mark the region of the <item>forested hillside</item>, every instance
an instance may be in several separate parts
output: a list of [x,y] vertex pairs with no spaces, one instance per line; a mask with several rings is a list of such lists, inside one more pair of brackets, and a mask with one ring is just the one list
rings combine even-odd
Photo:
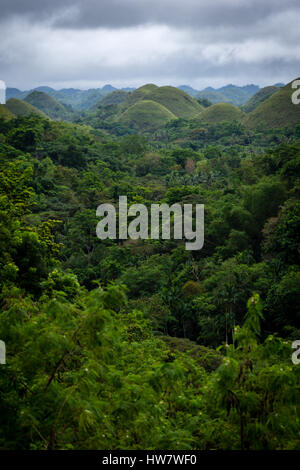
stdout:
[[[54,121],[39,113],[15,112],[21,102],[15,99],[8,108],[15,116],[0,109],[0,284],[0,339],[6,342],[7,364],[0,367],[0,449],[270,449],[299,449],[299,392],[300,366],[292,363],[292,341],[300,339],[299,299],[300,295],[299,245],[300,211],[299,195],[300,125],[295,109],[290,122],[287,113],[264,130],[260,124],[262,106],[270,110],[287,96],[284,88],[271,96],[245,117],[242,111],[230,104],[204,107],[181,90],[151,85],[126,96],[122,93],[82,114],[72,123]],[[117,204],[120,195],[126,195],[129,203],[205,204],[205,239],[202,251],[187,251],[183,240],[99,240],[96,236],[96,207],[104,202]]]

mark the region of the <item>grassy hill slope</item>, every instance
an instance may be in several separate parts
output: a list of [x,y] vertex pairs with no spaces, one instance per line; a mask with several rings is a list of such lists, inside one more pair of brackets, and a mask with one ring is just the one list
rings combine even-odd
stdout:
[[158,88],[147,94],[147,100],[155,101],[160,104],[166,108],[176,116],[183,118],[192,118],[199,114],[204,108],[193,98],[183,91],[171,86],[164,86]]
[[205,122],[213,124],[218,123],[223,121],[227,121],[242,120],[245,114],[238,108],[231,104],[227,103],[217,103],[207,108],[200,114],[199,114],[198,118]]
[[267,86],[269,87],[265,87],[260,90],[247,101],[241,108],[244,112],[248,113],[252,111],[256,108],[263,102],[280,89],[276,86]]
[[32,91],[24,100],[25,102],[30,104],[38,109],[47,115],[51,118],[57,120],[66,120],[70,118],[71,114],[64,105],[60,103],[46,93],[42,91]]
[[164,125],[169,121],[178,118],[173,113],[160,104],[154,101],[146,100],[140,100],[131,106],[119,116],[118,121],[131,127],[133,127],[141,131],[151,131],[155,130]]
[[47,115],[29,103],[23,101],[16,98],[12,98],[8,100],[6,104],[6,108],[12,113],[17,116],[25,116],[31,114],[37,114],[43,117],[47,117]]
[[0,119],[2,119],[9,120],[14,118],[14,114],[4,105],[0,104]]
[[152,84],[147,84],[137,89],[132,93],[128,96],[128,98],[124,104],[124,108],[127,108],[134,104],[140,100],[145,99],[147,99],[147,95],[154,91],[158,88],[156,85]]
[[298,105],[293,104],[291,98],[295,90],[291,87],[292,82],[280,89],[251,112],[247,116],[244,121],[244,124],[251,129],[259,128],[279,128],[290,125],[300,124],[300,104]]

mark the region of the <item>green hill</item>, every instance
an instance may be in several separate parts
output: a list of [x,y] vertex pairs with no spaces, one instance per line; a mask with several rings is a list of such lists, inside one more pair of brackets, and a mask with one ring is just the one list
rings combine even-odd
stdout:
[[280,89],[276,86],[269,86],[261,89],[246,102],[241,108],[244,112],[248,113],[252,111],[256,108],[263,102],[271,96]]
[[178,118],[174,114],[162,105],[154,101],[146,100],[140,100],[131,106],[119,116],[118,121],[131,127],[133,127],[141,131],[153,131],[164,125],[169,121]]
[[121,105],[124,111],[128,109],[135,104],[142,101],[148,101],[155,102],[160,105],[166,110],[172,113],[172,118],[176,117],[187,118],[192,118],[198,115],[204,108],[192,97],[180,89],[170,86],[159,87],[152,84],[148,84],[139,88],[129,95],[128,99]]
[[6,104],[6,108],[12,113],[17,116],[25,116],[31,114],[37,114],[43,117],[47,117],[46,114],[41,111],[31,104],[16,98],[12,98],[8,100]]
[[204,108],[193,98],[189,95],[183,91],[177,88],[169,86],[164,86],[162,87],[157,87],[151,92],[147,94],[147,100],[155,101],[160,104],[166,108],[176,116],[183,118],[192,118],[199,114]]
[[124,107],[127,108],[140,100],[144,99],[148,99],[147,96],[158,88],[156,85],[152,84],[147,84],[137,89],[127,97],[129,98],[124,103]]
[[64,105],[60,103],[46,93],[42,91],[33,91],[23,100],[30,104],[38,109],[54,120],[68,120],[72,113],[69,112]]
[[4,105],[0,104],[0,119],[2,119],[9,120],[14,118],[14,114]]
[[76,90],[78,89],[63,89],[55,94],[51,94],[56,100],[64,104],[70,105],[74,109],[79,110],[83,110],[88,109],[95,105],[104,95],[109,92],[102,89]]
[[252,96],[259,91],[259,87],[256,85],[248,85],[240,87],[235,85],[230,84],[225,86],[218,89],[218,92],[225,96],[226,100],[230,103],[236,106],[240,106],[246,102]]
[[300,124],[300,105],[293,104],[291,98],[294,91],[291,86],[292,82],[281,88],[279,90],[258,106],[258,107],[248,114],[244,120],[244,124],[251,129],[260,128],[279,128],[290,125]]
[[238,108],[231,104],[227,103],[217,103],[207,108],[198,115],[198,117],[201,121],[213,124],[218,123],[224,121],[229,121],[240,120],[244,117],[244,113]]
[[214,104],[222,102],[227,102],[236,106],[240,106],[247,102],[253,95],[259,91],[259,87],[256,85],[248,85],[241,87],[232,84],[216,89],[209,87],[201,91],[196,94],[196,98],[204,98],[209,100]]

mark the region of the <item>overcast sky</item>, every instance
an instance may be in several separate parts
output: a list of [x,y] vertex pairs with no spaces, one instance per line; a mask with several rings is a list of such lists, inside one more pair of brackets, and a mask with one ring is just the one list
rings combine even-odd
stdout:
[[42,85],[49,85],[55,88],[70,87],[83,88],[100,87],[107,83],[118,87],[137,86],[151,82],[160,85],[173,85],[188,84],[198,89],[208,86],[218,87],[230,83],[241,85],[253,83],[262,86],[279,82],[288,82],[300,76],[300,0],[0,0],[0,79],[6,80],[6,85],[26,89]]

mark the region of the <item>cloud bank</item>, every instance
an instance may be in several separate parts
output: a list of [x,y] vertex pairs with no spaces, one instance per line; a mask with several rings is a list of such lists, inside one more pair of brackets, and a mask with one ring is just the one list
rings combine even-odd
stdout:
[[175,85],[189,84],[197,88],[208,86],[221,86],[228,83],[243,84],[256,83],[262,86],[280,81],[287,82],[300,75],[300,5],[298,0],[288,0],[284,2],[276,0],[188,0],[184,2],[176,0],[53,0],[49,1],[41,0],[12,0],[8,2],[0,0],[0,24],[1,32],[0,55],[0,78],[5,80],[8,85],[23,89],[45,84],[58,88],[71,86],[81,88],[98,87],[110,82],[116,86],[137,86],[150,82]]

